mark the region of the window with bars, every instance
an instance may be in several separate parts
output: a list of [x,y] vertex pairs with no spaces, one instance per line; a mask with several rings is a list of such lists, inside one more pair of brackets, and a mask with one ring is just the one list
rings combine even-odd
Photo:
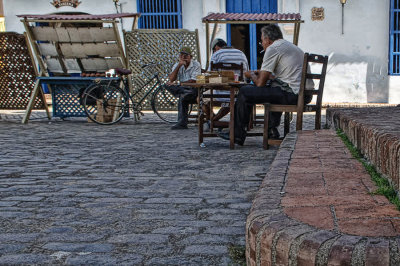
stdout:
[[146,29],[173,29],[182,28],[182,23],[181,0],[137,0],[138,11],[142,14],[139,20],[139,28]]
[[389,74],[394,75],[400,75],[400,0],[391,0],[390,15],[390,41],[389,54]]

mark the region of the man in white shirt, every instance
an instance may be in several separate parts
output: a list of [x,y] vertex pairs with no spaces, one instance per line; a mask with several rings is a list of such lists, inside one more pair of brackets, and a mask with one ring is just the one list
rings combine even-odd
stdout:
[[[283,39],[282,33],[279,27],[274,24],[270,24],[261,28],[261,34],[262,45],[265,51],[262,65],[260,70],[246,72],[245,76],[253,81],[254,85],[245,86],[240,89],[235,106],[235,143],[243,146],[246,136],[246,127],[249,122],[251,111],[254,104],[268,102],[274,104],[296,104],[300,87],[301,77],[303,64],[304,52],[299,48],[293,44]],[[279,133],[277,129],[280,123],[280,118],[282,113],[271,113],[270,118],[270,126],[269,133],[270,137],[279,137]],[[219,136],[224,139],[229,139],[229,133],[220,133]],[[305,87],[312,90],[314,85],[312,81]],[[311,98],[304,100],[310,102]],[[269,84],[266,83],[270,80]]]
[[179,97],[178,108],[178,121],[175,125],[170,128],[174,130],[179,129],[187,129],[189,104],[197,103],[197,89],[189,87],[185,87],[178,85],[172,84],[176,81],[190,83],[196,82],[196,77],[201,74],[201,68],[200,63],[192,59],[192,53],[190,47],[181,47],[179,58],[179,62],[172,67],[172,71],[169,75],[169,82],[167,82],[167,90],[171,92],[175,97]]

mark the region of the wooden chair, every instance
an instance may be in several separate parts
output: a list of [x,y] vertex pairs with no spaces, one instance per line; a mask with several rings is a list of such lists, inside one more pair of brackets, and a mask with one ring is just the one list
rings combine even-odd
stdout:
[[[219,63],[215,63],[211,62],[210,69],[212,71],[231,70],[236,71],[240,71],[239,80],[240,81],[244,81],[243,63],[239,64],[231,63],[225,63],[223,62]],[[213,88],[210,92],[211,95],[213,95],[210,99],[209,107],[210,111],[210,122],[211,120],[210,130],[212,131],[214,127],[222,128],[226,128],[230,125],[229,124],[228,122],[220,121],[213,121],[213,107],[216,106],[221,106],[223,102],[216,101],[217,96],[213,94]],[[216,115],[220,115],[219,111]]]
[[[315,112],[315,129],[321,129],[321,110],[323,91],[328,60],[328,56],[325,56],[305,53],[304,57],[301,82],[297,105],[285,105],[264,103],[264,119],[263,142],[263,148],[268,150],[268,134],[269,112],[285,112],[284,129],[284,135],[288,134],[290,125],[289,116],[291,112],[297,112],[296,130],[302,130],[303,118],[303,112]],[[313,90],[305,90],[306,84],[308,79],[319,80],[319,87]],[[309,63],[316,63],[322,65],[320,73],[309,73],[308,69],[309,67]],[[316,103],[304,104],[305,97],[308,97],[316,95]]]
[[236,70],[240,71],[239,81],[243,81],[243,63],[239,64],[231,63],[215,63],[211,62],[210,70],[212,71],[227,70]]

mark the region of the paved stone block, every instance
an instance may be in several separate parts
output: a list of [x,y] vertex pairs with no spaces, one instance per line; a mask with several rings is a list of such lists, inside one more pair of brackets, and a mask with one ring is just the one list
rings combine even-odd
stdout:
[[160,243],[164,243],[168,242],[168,237],[167,235],[159,234],[130,234],[126,235],[120,235],[114,236],[108,239],[107,241],[111,243],[133,243],[139,244]]
[[210,245],[191,245],[186,247],[183,252],[184,254],[199,255],[222,255],[227,253],[227,248],[226,246],[222,246],[212,245],[208,244]]
[[38,254],[30,254],[20,253],[18,254],[13,254],[0,256],[0,265],[25,265],[44,264],[51,264],[51,259],[48,255]]
[[51,250],[56,251],[77,252],[91,252],[98,253],[111,252],[114,248],[114,246],[110,244],[106,244],[98,243],[94,244],[82,243],[67,243],[55,242],[51,242],[42,246],[43,249]]

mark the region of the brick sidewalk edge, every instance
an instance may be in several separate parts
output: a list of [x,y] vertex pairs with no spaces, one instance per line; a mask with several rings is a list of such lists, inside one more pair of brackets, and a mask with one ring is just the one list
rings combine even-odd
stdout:
[[254,199],[251,210],[246,222],[246,255],[247,265],[367,265],[400,265],[400,237],[371,237],[353,236],[330,230],[318,229],[288,217],[283,211],[281,204],[283,187],[286,181],[289,164],[297,139],[297,133],[293,132],[287,135],[276,156]]
[[[341,129],[356,148],[360,150],[363,155],[374,165],[378,172],[390,180],[398,192],[400,189],[400,149],[399,122],[395,123],[394,119],[398,120],[399,108],[377,109],[373,110],[379,115],[370,116],[371,109],[360,109],[355,112],[352,109],[340,108],[327,109],[326,118],[328,126],[337,129]],[[387,117],[388,113],[395,117]],[[397,111],[397,113],[392,112]]]

